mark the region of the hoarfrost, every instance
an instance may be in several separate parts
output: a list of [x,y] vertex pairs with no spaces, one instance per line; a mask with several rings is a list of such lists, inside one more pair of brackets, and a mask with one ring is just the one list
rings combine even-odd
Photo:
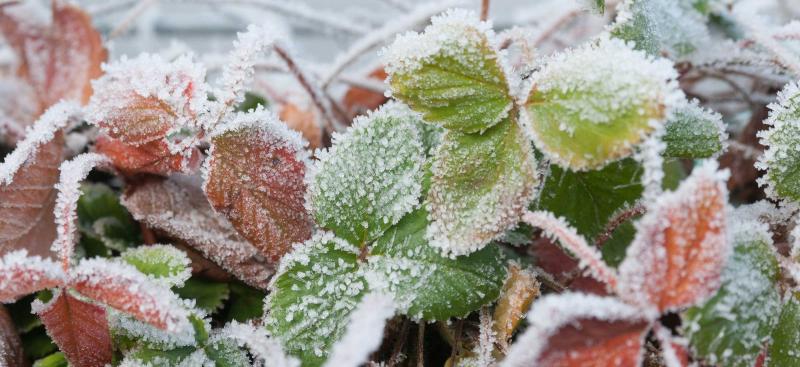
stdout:
[[331,354],[324,366],[329,367],[357,367],[367,362],[371,353],[380,346],[383,339],[384,330],[387,320],[395,314],[396,306],[391,296],[381,293],[369,293],[363,297],[361,301],[351,314],[347,330],[341,339],[333,346]]

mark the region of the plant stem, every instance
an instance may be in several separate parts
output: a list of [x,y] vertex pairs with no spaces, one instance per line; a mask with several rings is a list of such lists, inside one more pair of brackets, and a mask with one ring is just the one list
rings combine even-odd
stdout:
[[482,0],[481,5],[481,7],[480,20],[485,21],[488,19],[490,0]]
[[607,224],[602,232],[597,237],[595,241],[595,246],[602,247],[608,240],[616,229],[626,221],[634,217],[645,213],[646,211],[645,207],[640,204],[637,204],[632,207],[614,216]]

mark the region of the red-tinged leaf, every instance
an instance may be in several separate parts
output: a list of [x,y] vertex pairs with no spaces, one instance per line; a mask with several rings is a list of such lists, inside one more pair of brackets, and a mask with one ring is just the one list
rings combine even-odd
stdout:
[[660,312],[679,309],[699,303],[717,290],[720,284],[723,265],[730,250],[725,231],[727,191],[725,184],[727,175],[717,170],[716,162],[710,161],[695,169],[691,176],[675,191],[665,194],[649,207],[647,213],[637,224],[637,234],[627,251],[626,258],[620,266],[620,278],[618,292],[621,298],[644,307],[655,308]]
[[[62,132],[57,132],[52,140],[38,147],[33,159],[26,159],[11,175],[13,181],[7,185],[0,182],[0,255],[19,249],[26,249],[32,255],[37,255],[43,257],[52,257],[50,247],[56,236],[56,231],[54,211],[56,195],[54,186],[58,181],[58,167],[63,159],[64,138]],[[10,153],[3,165],[14,163],[9,161],[14,153]]]
[[689,366],[689,354],[688,341],[682,338],[673,337],[668,330],[659,325],[656,329],[655,334],[660,343],[666,367],[685,367]]
[[70,286],[80,294],[105,304],[111,307],[130,314],[139,320],[168,331],[179,331],[188,326],[188,315],[177,296],[166,287],[156,283],[127,263],[115,262],[100,258],[82,260],[79,265],[74,268],[71,275]]
[[79,367],[101,367],[111,363],[113,355],[112,344],[105,311],[102,307],[82,301],[70,295],[65,291],[57,291],[52,300],[45,305],[36,300],[32,306],[33,310],[40,317],[49,335],[64,354],[72,366]]
[[123,204],[137,220],[165,235],[183,241],[206,257],[249,285],[262,289],[267,287],[269,279],[275,270],[276,264],[265,259],[256,248],[242,238],[225,218],[212,209],[198,183],[172,176],[172,179],[147,182],[129,189],[121,200]]
[[[350,118],[366,113],[366,111],[374,110],[387,101],[387,97],[381,92],[376,91],[354,86],[347,91],[343,99],[343,105],[347,113]],[[388,75],[382,67],[373,70],[369,75],[369,78],[381,82],[386,79]]]
[[177,154],[171,153],[167,143],[162,140],[155,141],[139,146],[132,146],[104,135],[97,138],[95,147],[97,151],[109,157],[115,167],[126,174],[147,173],[166,175],[176,172],[192,172],[198,170],[201,159],[201,153],[197,148],[191,147]]
[[277,261],[290,250],[292,244],[307,240],[312,234],[312,222],[305,208],[306,185],[304,181],[308,154],[305,148],[306,144],[297,132],[290,130],[273,115],[260,109],[246,113],[241,113],[229,123],[213,134],[211,152],[206,168],[205,191],[212,206],[227,217],[237,230],[272,261]]
[[103,48],[100,34],[93,28],[90,16],[78,8],[62,1],[52,1],[52,23],[48,25],[44,24],[30,24],[30,14],[25,14],[24,10],[12,11],[17,6],[12,6],[0,9],[0,30],[22,60],[19,73],[34,89],[39,97],[40,111],[62,99],[74,100],[86,103],[92,93],[91,80],[101,75],[100,65],[107,59],[107,51]]
[[650,323],[640,310],[613,298],[572,293],[546,297],[535,303],[527,317],[529,324],[528,328],[512,346],[504,362],[504,366],[525,367],[533,366],[546,367],[624,367],[641,365],[644,339],[650,327]]
[[301,133],[305,139],[309,142],[309,149],[316,149],[322,147],[322,132],[313,108],[302,109],[295,104],[286,102],[281,108],[280,113],[280,119],[285,122],[288,127]]
[[5,307],[0,306],[0,366],[18,366],[22,367],[30,365],[25,357],[22,343],[19,336],[17,329],[8,312]]
[[8,78],[0,79],[0,142],[13,146],[19,141],[23,139],[26,133],[25,129],[29,126],[33,124],[40,112],[38,100],[36,95],[32,88],[24,81],[19,78]]
[[56,263],[49,259],[43,259],[38,256],[29,256],[25,250],[19,250],[7,254],[0,258],[0,302],[12,302],[22,296],[45,289],[59,286],[65,283],[66,279],[66,275]]

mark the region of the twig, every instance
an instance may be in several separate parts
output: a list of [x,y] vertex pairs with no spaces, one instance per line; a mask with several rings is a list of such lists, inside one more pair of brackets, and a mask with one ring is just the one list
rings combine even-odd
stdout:
[[396,365],[400,360],[400,356],[407,338],[409,329],[409,325],[410,321],[406,318],[404,318],[398,338],[393,348],[390,358],[387,363],[387,367],[392,367]]
[[426,325],[425,321],[421,321],[419,324],[417,336],[417,367],[424,367],[424,343],[425,329]]
[[457,362],[459,357],[461,353],[461,339],[463,330],[463,326],[464,320],[459,318],[456,322],[455,329],[454,345],[452,347],[451,356],[450,360],[452,366],[458,366]]
[[108,38],[113,39],[117,37],[129,29],[130,25],[149,7],[154,4],[158,0],[141,0],[131,9],[128,12],[115,28],[111,31]]
[[608,240],[616,229],[625,222],[634,217],[645,213],[646,209],[643,205],[637,204],[632,207],[616,215],[608,222],[603,231],[599,234],[595,240],[595,246],[602,247]]
[[490,0],[482,0],[481,5],[480,21],[486,21],[488,18],[489,9],[490,5]]

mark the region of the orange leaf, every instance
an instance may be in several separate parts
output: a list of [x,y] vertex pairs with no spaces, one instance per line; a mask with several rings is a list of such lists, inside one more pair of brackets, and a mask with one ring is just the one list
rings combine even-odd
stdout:
[[15,325],[5,307],[0,306],[0,366],[27,366],[28,364],[23,351],[23,346]]
[[33,158],[20,168],[13,176],[13,182],[6,185],[0,184],[0,255],[4,254],[17,249],[27,249],[30,254],[45,257],[53,257],[50,247],[56,236],[56,231],[54,211],[56,195],[55,185],[60,177],[58,168],[63,158],[63,150],[64,140],[63,135],[59,130],[51,141],[40,146]]
[[151,181],[131,188],[125,193],[122,202],[131,213],[135,219],[169,236],[183,241],[206,257],[249,285],[262,289],[267,287],[270,276],[274,273],[275,264],[266,260],[257,249],[243,238],[239,234],[225,218],[213,210],[198,184],[174,177],[168,180]]
[[166,287],[156,284],[143,274],[127,263],[112,262],[101,258],[96,258],[82,261],[73,271],[71,275],[70,286],[80,294],[105,304],[111,307],[130,314],[135,318],[159,328],[169,331],[176,331],[181,330],[188,325],[187,313],[176,296]]
[[637,224],[637,235],[627,251],[626,258],[619,267],[620,277],[618,293],[621,298],[644,307],[654,307],[660,312],[678,309],[698,304],[718,289],[724,262],[730,249],[725,233],[727,191],[725,174],[718,172],[716,162],[710,161],[694,170],[691,176],[674,192],[665,194],[649,207],[647,213]]
[[309,148],[314,149],[322,147],[322,132],[317,122],[317,118],[313,109],[303,109],[292,103],[286,102],[281,108],[280,115],[280,119],[285,122],[287,126],[294,130],[299,131],[309,143]]
[[174,172],[192,172],[197,170],[200,164],[201,154],[197,148],[189,147],[183,152],[175,154],[171,153],[166,142],[162,140],[155,141],[139,146],[132,146],[104,135],[99,135],[95,147],[97,151],[109,157],[115,167],[126,174],[143,173],[149,173],[163,175],[167,175]]
[[669,331],[659,325],[656,329],[655,334],[661,345],[666,366],[669,367],[685,367],[689,366],[689,357],[688,340],[681,338],[673,337]]
[[[367,111],[374,110],[387,101],[387,97],[382,93],[377,92],[363,88],[357,87],[351,87],[346,93],[343,99],[343,105],[347,113],[350,118],[363,114]],[[368,76],[381,82],[388,76],[383,68],[379,67],[371,72]]]
[[100,65],[107,59],[107,51],[103,48],[100,34],[93,28],[90,16],[78,8],[61,1],[52,1],[52,24],[30,24],[29,19],[34,17],[21,11],[12,12],[10,7],[0,9],[0,30],[14,49],[22,61],[19,73],[37,92],[41,110],[62,99],[75,100],[86,103],[92,93],[91,80],[101,75]]
[[523,367],[535,366],[544,367],[624,367],[641,365],[643,343],[651,324],[638,309],[612,298],[574,293],[567,293],[546,297],[535,303],[528,317],[530,324],[525,332],[512,346],[503,365]]
[[238,231],[271,260],[276,261],[291,249],[291,244],[304,241],[312,235],[312,222],[304,206],[306,186],[304,180],[308,153],[299,134],[289,129],[272,115],[262,109],[244,114],[240,114],[226,127],[212,137],[212,148],[207,166],[205,186],[205,191],[212,206],[227,217]]
[[99,306],[85,302],[71,296],[65,291],[57,291],[51,301],[45,304],[35,300],[32,308],[42,321],[49,335],[64,354],[72,366],[81,367],[101,367],[111,363],[113,355],[112,344],[107,322],[105,310]]
[[493,317],[493,328],[497,342],[500,345],[503,352],[507,349],[508,344],[515,330],[527,311],[534,299],[540,295],[540,286],[532,272],[523,269],[514,262],[509,267],[509,272],[508,277],[503,287],[501,295],[496,304]]
[[49,259],[43,259],[37,256],[29,257],[26,250],[19,250],[7,254],[0,258],[0,302],[10,302],[22,296],[45,289],[60,286],[66,281],[66,276],[60,267],[53,261]]

